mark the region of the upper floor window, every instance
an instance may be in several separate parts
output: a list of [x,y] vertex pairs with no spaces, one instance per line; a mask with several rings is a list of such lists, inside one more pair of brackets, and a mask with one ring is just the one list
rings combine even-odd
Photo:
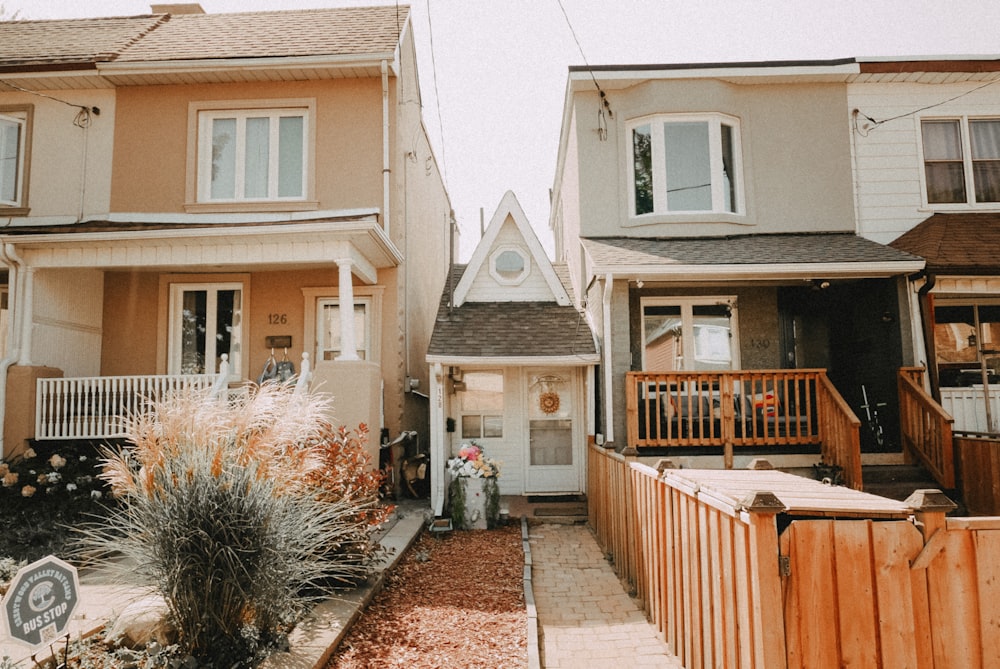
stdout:
[[26,184],[28,143],[31,113],[30,106],[13,106],[11,107],[0,107],[0,207],[26,208],[27,190]]
[[307,142],[309,126],[308,110],[301,107],[245,110],[230,109],[200,111],[198,119],[198,202],[231,202],[301,200],[306,197],[309,157]]
[[975,204],[1000,202],[1000,118],[962,118],[921,120],[921,129],[927,204]]
[[493,253],[490,260],[490,272],[497,282],[506,285],[517,285],[523,282],[529,272],[529,265],[524,253],[521,249],[510,247],[503,247]]
[[630,204],[633,215],[688,213],[741,213],[741,166],[739,128],[736,120],[722,115],[667,115],[642,119],[630,124],[631,180]]

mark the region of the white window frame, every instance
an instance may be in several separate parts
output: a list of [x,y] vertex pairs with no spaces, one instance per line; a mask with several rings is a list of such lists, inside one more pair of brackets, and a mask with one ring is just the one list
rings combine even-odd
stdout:
[[[952,209],[1000,209],[1000,202],[996,201],[976,202],[976,193],[971,140],[970,121],[1000,121],[1000,116],[994,115],[975,116],[961,115],[949,116],[924,116],[917,118],[916,130],[919,148],[920,170],[920,183],[922,202],[926,208],[947,210]],[[966,202],[942,203],[929,201],[926,170],[927,161],[924,154],[923,127],[924,122],[957,122],[959,126],[960,143],[966,199]]]
[[[184,331],[181,325],[184,293],[190,291],[206,291],[208,295],[207,317],[208,323],[207,332],[214,332],[216,312],[215,307],[218,291],[233,290],[240,290],[240,317],[239,330],[232,335],[231,341],[234,345],[229,355],[230,370],[229,381],[239,381],[242,375],[243,355],[242,345],[244,337],[246,319],[248,312],[247,293],[243,282],[205,282],[201,283],[171,282],[169,286],[167,363],[167,374],[181,374],[183,348],[180,340]],[[216,356],[214,339],[206,335],[206,360],[214,360]],[[212,374],[218,373],[217,369],[205,372]]]
[[[384,286],[353,286],[355,304],[366,304],[365,342],[356,342],[357,349],[364,351],[366,361],[379,363],[381,356],[381,315]],[[322,302],[339,304],[339,291],[337,286],[330,287],[310,287],[302,288],[304,299],[304,351],[308,352],[314,364],[322,360],[318,335],[319,321],[321,310],[318,305]]]
[[[632,119],[626,125],[628,204],[630,217],[639,218],[667,216],[720,215],[744,217],[745,211],[741,132],[739,119],[720,113],[705,113],[701,114],[657,114]],[[666,175],[665,144],[663,126],[667,123],[707,123],[709,132],[709,157],[712,180],[712,208],[707,210],[669,210],[668,205],[668,187]],[[649,125],[651,134],[653,211],[640,214],[636,212],[635,179],[634,131],[642,125]],[[733,190],[733,211],[725,208],[725,191],[723,185],[722,124],[732,129]]]
[[[456,427],[458,437],[463,440],[477,440],[502,439],[506,431],[505,420],[505,413],[506,403],[503,390],[507,387],[508,380],[503,370],[499,369],[475,369],[473,370],[465,370],[466,377],[472,374],[486,374],[499,377],[501,386],[500,397],[501,405],[476,410],[472,409],[467,410],[462,400],[458,402],[458,423]],[[478,425],[478,431],[476,435],[466,435],[465,428],[466,418],[474,418]],[[492,431],[488,434],[487,426],[492,427]],[[457,391],[460,393],[467,392],[465,389]]]
[[[0,210],[6,215],[11,215],[10,209],[16,209],[18,214],[27,213],[27,178],[28,172],[32,113],[33,109],[30,105],[6,105],[0,107],[0,122],[18,127],[18,142],[15,159],[15,164],[11,165],[0,164],[0,183],[9,178],[13,178],[15,184],[14,195],[13,199],[0,199]],[[0,189],[1,197],[4,189]]]
[[646,356],[646,347],[643,339],[646,328],[646,306],[657,306],[680,307],[682,324],[683,359],[684,365],[683,371],[694,371],[692,364],[695,359],[694,317],[693,312],[695,306],[709,306],[726,305],[729,309],[731,370],[740,369],[740,349],[737,304],[737,298],[733,295],[719,296],[671,297],[641,297],[640,302],[640,345],[642,360],[642,369],[648,372]]
[[[359,306],[363,307],[364,318],[362,339],[355,342],[357,347],[356,351],[363,352],[363,359],[368,361],[372,360],[372,298],[368,296],[356,296],[354,302],[355,310]],[[328,359],[324,356],[327,351],[336,351],[336,356],[330,358],[332,361],[344,354],[343,350],[322,348],[320,335],[321,321],[324,306],[334,306],[340,309],[340,300],[336,297],[319,297],[316,302],[316,317],[315,321],[316,333],[316,346],[315,355],[317,361]]]
[[[531,270],[530,259],[525,251],[517,246],[509,245],[504,245],[499,247],[490,255],[489,264],[489,270],[491,275],[498,284],[512,286],[519,285],[524,282]],[[522,270],[517,276],[511,277],[503,276],[497,268],[496,263],[502,255],[509,252],[514,253],[519,256],[522,262]]]

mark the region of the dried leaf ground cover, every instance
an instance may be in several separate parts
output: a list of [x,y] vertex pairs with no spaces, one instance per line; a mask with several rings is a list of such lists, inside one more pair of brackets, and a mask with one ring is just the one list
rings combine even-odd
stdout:
[[440,538],[424,533],[388,576],[385,589],[377,595],[353,627],[326,669],[371,669],[388,667],[477,669],[522,667],[527,665],[527,624],[523,592],[523,555],[519,525],[512,524],[494,530],[452,532]]

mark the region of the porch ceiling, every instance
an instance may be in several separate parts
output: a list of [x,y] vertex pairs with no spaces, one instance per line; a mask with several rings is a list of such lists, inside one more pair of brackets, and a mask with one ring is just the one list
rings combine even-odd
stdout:
[[307,268],[350,259],[355,274],[368,283],[377,283],[377,270],[397,266],[402,260],[402,255],[384,233],[375,215],[346,219],[274,221],[236,224],[230,223],[146,223],[99,221],[68,226],[10,229],[0,237],[0,243],[13,245],[16,253],[32,268],[136,268],[162,270],[178,268],[204,270],[251,268],[265,270]]
[[617,278],[672,281],[714,281],[757,280],[768,281],[854,278],[883,278],[916,272],[924,267],[923,258],[879,244],[851,233],[772,234],[687,238],[584,238],[582,242],[587,255],[589,276],[612,274]]

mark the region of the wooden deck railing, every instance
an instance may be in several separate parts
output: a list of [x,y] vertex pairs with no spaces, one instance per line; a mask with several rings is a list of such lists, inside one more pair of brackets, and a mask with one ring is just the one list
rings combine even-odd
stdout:
[[903,448],[919,460],[944,488],[956,488],[955,463],[952,434],[953,419],[924,389],[915,379],[915,375],[903,368],[898,376],[900,415],[900,434]]
[[628,372],[626,381],[627,445],[641,449],[645,447],[723,447],[727,466],[732,466],[732,449],[741,447],[821,445],[824,463],[842,467],[847,485],[859,489],[861,485],[860,447],[858,433],[860,422],[821,369],[704,372]]

